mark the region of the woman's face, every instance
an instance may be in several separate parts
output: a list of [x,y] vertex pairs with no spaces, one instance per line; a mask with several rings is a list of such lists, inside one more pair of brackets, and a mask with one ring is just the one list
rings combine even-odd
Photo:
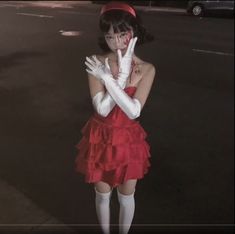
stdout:
[[113,27],[111,25],[109,32],[104,35],[106,42],[110,49],[112,51],[116,53],[117,53],[117,50],[120,49],[122,53],[126,53],[125,52],[128,46],[129,42],[133,36],[133,30],[126,31],[124,32],[114,33]]

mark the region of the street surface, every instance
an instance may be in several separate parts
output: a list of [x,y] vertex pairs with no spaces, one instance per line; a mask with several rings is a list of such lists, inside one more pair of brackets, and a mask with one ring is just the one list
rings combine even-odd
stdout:
[[[146,177],[138,182],[136,190],[136,210],[131,234],[138,230],[178,230],[182,229],[231,230],[234,222],[234,95],[234,19],[223,17],[196,18],[187,15],[182,11],[177,12],[146,11],[138,8],[147,28],[155,37],[154,41],[136,49],[136,54],[145,60],[155,65],[157,72],[155,82],[141,116],[140,121],[148,134],[148,141],[151,146],[151,168]],[[5,181],[58,221],[76,229],[96,228],[97,222],[95,211],[93,186],[84,183],[82,176],[74,171],[74,163],[77,152],[75,146],[81,137],[81,129],[93,112],[90,99],[84,62],[86,56],[101,52],[97,44],[99,10],[101,6],[89,3],[71,6],[25,4],[10,2],[0,2],[0,178]],[[118,221],[118,202],[115,190],[111,202],[112,215],[111,222],[115,225]],[[0,203],[0,213],[4,212]],[[0,220],[2,224],[8,222]]]

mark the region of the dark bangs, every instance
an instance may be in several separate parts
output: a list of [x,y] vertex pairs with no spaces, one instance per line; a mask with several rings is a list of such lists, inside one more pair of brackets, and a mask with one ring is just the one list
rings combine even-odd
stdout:
[[100,17],[99,25],[100,29],[103,33],[107,33],[109,30],[112,25],[115,33],[126,31],[130,30],[133,23],[134,22],[130,22],[133,21],[132,16],[128,13],[124,12],[121,10],[113,10],[109,12],[107,12]]

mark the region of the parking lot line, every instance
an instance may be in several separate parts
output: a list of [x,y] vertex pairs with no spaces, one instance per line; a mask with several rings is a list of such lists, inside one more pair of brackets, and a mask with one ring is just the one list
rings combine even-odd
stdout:
[[227,56],[234,56],[234,54],[222,52],[216,51],[205,50],[199,49],[191,49],[195,52],[204,53],[208,53],[213,54]]
[[32,14],[28,13],[16,13],[19,15],[31,16],[35,17],[46,18],[52,18],[55,16],[45,15]]

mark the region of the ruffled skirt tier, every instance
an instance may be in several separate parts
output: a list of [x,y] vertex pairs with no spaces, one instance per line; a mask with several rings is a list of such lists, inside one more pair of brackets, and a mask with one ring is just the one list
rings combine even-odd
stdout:
[[130,122],[126,125],[115,126],[107,123],[94,116],[90,118],[90,119],[82,129],[82,134],[83,136],[81,140],[76,146],[79,152],[75,162],[77,171],[85,175],[85,181],[88,183],[93,183],[101,181],[108,183],[110,186],[114,187],[130,179],[141,179],[148,171],[150,164],[149,159],[150,155],[149,150],[150,148],[145,139],[147,135],[145,131],[137,121]]

